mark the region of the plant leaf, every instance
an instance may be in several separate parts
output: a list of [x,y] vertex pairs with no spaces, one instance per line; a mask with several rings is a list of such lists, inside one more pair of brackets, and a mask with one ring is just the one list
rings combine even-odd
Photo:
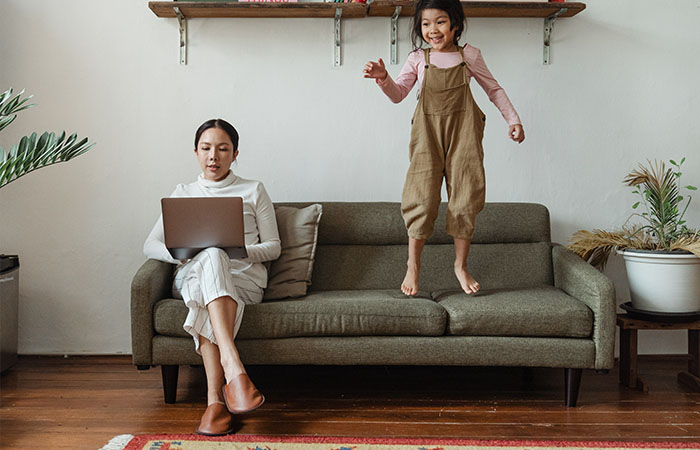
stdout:
[[62,131],[57,137],[55,133],[44,132],[38,139],[36,133],[22,138],[19,144],[14,146],[6,155],[3,151],[3,158],[0,162],[0,188],[32,171],[55,163],[67,161],[88,151],[95,143],[88,143],[88,138],[84,138],[78,141],[77,134],[72,134],[67,140],[65,131]]
[[31,95],[22,99],[21,97],[24,93],[24,89],[16,96],[12,97],[12,87],[0,95],[0,131],[6,127],[14,120],[16,113],[35,105],[25,103],[33,97]]

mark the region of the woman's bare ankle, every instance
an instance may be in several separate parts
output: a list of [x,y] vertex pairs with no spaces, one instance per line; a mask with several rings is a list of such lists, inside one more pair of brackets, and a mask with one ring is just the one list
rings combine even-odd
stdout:
[[207,389],[207,406],[215,403],[224,403],[224,400],[222,394],[221,386],[212,387]]
[[221,363],[224,370],[224,375],[227,383],[239,376],[240,374],[245,373],[245,369],[239,360],[235,358],[226,358],[222,356]]

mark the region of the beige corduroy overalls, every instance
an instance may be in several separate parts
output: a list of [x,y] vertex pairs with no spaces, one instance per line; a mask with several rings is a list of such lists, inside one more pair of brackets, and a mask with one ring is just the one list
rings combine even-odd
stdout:
[[424,76],[418,103],[413,117],[409,151],[410,163],[402,196],[402,214],[410,237],[416,239],[426,239],[432,234],[441,198],[442,177],[445,177],[448,200],[446,223],[446,232],[456,238],[471,240],[476,216],[483,209],[485,198],[485,182],[482,141],[486,117],[474,100],[468,84],[467,66],[461,46],[459,48],[462,64],[448,68],[439,68],[430,64],[430,49],[424,49],[425,59]]

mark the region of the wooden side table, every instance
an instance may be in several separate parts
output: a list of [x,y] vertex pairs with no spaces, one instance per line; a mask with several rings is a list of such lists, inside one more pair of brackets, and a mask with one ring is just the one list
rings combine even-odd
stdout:
[[620,367],[619,371],[620,383],[630,388],[638,389],[648,393],[648,387],[645,381],[638,376],[637,367],[637,361],[638,341],[637,330],[641,329],[648,330],[688,330],[688,371],[680,372],[677,377],[679,383],[696,392],[700,392],[700,319],[692,322],[672,323],[658,322],[631,318],[627,313],[617,314],[617,324],[620,328]]

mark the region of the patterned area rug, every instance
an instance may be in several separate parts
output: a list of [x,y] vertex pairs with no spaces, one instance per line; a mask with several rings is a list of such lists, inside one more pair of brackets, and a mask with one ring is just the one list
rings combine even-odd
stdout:
[[138,436],[124,435],[117,436],[100,450],[279,450],[498,450],[530,449],[535,450],[571,450],[660,449],[700,449],[700,443],[644,442],[623,442],[565,441],[492,441],[437,439],[384,439],[337,437],[272,436],[234,435],[219,437],[208,437],[196,435],[142,435]]

